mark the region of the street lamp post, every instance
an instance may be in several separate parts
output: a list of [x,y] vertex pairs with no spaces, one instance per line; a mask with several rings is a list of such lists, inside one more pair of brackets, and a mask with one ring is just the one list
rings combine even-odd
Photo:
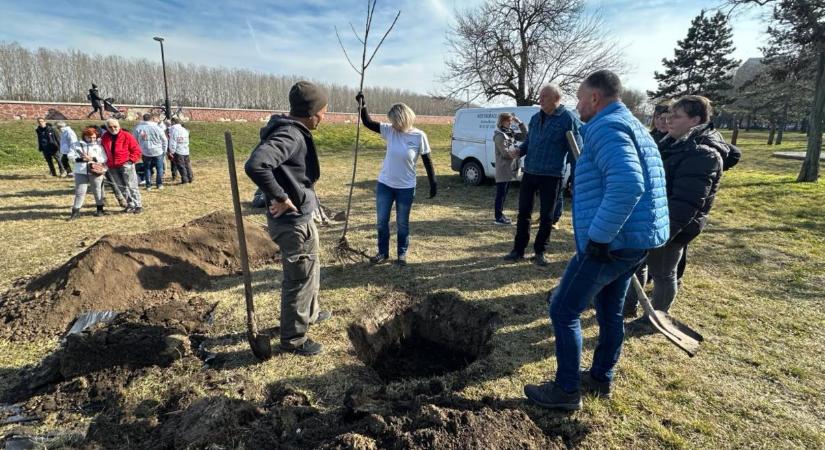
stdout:
[[165,115],[167,120],[171,120],[171,108],[168,90],[167,76],[166,73],[165,60],[164,49],[163,44],[164,38],[157,36],[152,38],[160,43],[162,62],[162,67],[164,83],[165,99]]

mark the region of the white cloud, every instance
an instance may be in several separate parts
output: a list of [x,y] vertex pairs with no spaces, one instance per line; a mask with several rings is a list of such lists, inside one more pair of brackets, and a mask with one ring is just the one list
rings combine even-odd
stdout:
[[255,31],[251,24],[249,20],[245,20],[252,40],[257,53],[259,57],[263,58],[263,54],[261,50],[260,46],[256,37]]
[[[317,80],[356,85],[359,79],[346,62],[335,37],[334,27],[340,28],[351,55],[359,54],[360,43],[350,36],[349,21],[360,31],[364,18],[362,1],[304,0],[299,7],[285,11],[276,4],[239,4],[232,7],[232,14],[224,14],[225,6],[210,4],[188,7],[188,14],[173,26],[169,26],[168,5],[164,3],[146,16],[125,18],[120,22],[96,26],[87,20],[55,14],[39,12],[28,5],[5,6],[0,21],[0,40],[17,41],[26,47],[71,48],[98,54],[113,54],[159,60],[158,45],[150,38],[159,32],[164,36],[167,61],[245,68],[284,75],[298,75]],[[399,8],[403,13],[366,75],[368,85],[393,87],[424,93],[436,91],[447,51],[444,40],[455,11],[478,5],[483,0],[398,0],[394,3],[379,1],[373,34],[383,33]],[[676,41],[684,37],[691,20],[703,6],[708,7],[718,0],[698,0],[689,2],[670,0],[631,1],[627,0],[589,0],[589,6],[604,5],[607,24],[623,47],[633,69],[625,78],[625,85],[642,90],[655,88],[653,72],[661,69],[661,58],[672,57]],[[734,18],[735,57],[742,59],[757,55],[765,25],[753,13]]]

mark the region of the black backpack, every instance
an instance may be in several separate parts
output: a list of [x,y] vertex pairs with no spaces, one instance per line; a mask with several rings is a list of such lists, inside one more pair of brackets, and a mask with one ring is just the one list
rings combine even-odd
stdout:
[[730,144],[726,144],[729,150],[728,154],[723,159],[723,171],[726,171],[735,166],[740,160],[742,155],[741,151],[737,146]]

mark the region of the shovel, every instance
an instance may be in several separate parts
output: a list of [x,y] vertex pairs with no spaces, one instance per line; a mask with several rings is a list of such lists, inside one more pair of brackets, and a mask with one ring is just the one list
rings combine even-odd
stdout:
[[225,135],[226,149],[235,217],[237,230],[241,264],[242,268],[247,315],[247,338],[254,356],[260,360],[268,360],[272,355],[270,336],[263,334],[259,334],[256,321],[252,290],[245,232],[239,196],[232,137],[231,132],[226,130]]
[[704,339],[701,335],[686,325],[671,317],[665,312],[654,309],[641,284],[635,274],[632,276],[632,285],[636,292],[637,296],[646,316],[655,329],[662,334],[675,345],[685,351],[689,356],[693,356],[698,352],[700,344]]
[[[699,349],[700,344],[704,339],[700,334],[684,324],[671,317],[665,312],[654,309],[635,274],[632,276],[632,285],[645,312],[645,315],[656,330],[663,335],[675,345],[683,350],[691,357],[695,355]],[[569,145],[574,158],[578,159],[580,152],[578,144],[572,131],[568,131],[566,135]]]

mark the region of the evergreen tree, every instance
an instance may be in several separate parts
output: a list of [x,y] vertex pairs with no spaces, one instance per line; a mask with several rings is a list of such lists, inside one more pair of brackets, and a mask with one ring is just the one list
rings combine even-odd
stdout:
[[672,98],[687,95],[702,95],[707,97],[717,106],[723,106],[733,100],[725,94],[732,88],[733,71],[740,62],[728,56],[735,50],[732,39],[732,30],[725,15],[720,12],[710,18],[703,10],[692,22],[685,39],[677,41],[678,46],[674,52],[674,58],[661,60],[666,70],[661,73],[657,71],[654,76],[658,83],[657,91],[648,91],[648,96],[652,99]]

